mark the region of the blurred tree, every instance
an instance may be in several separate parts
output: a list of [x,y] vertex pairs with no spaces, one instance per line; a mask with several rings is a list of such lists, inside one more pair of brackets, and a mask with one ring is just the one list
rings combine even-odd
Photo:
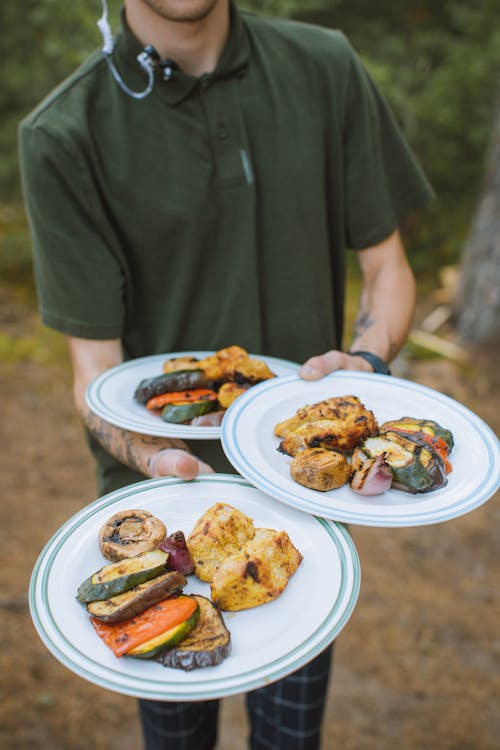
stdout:
[[480,344],[500,342],[500,88],[496,103],[496,113],[487,161],[484,186],[468,240],[465,246],[459,288],[455,308],[457,330],[464,341]]

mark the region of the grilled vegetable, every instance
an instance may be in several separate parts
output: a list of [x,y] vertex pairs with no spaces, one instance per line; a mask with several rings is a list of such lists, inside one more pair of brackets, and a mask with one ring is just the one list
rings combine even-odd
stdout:
[[384,432],[391,431],[395,429],[402,430],[406,432],[420,432],[443,439],[447,444],[450,451],[453,449],[454,443],[453,435],[450,430],[444,428],[436,422],[432,420],[421,420],[410,417],[402,417],[401,419],[392,421],[385,422],[380,428],[380,432]]
[[91,622],[98,635],[117,657],[127,655],[143,658],[151,658],[157,654],[164,648],[174,645],[189,633],[196,623],[199,615],[199,605],[195,597],[182,595],[173,599],[167,599],[157,603],[132,619],[119,623],[106,623],[91,617]]
[[140,403],[145,405],[151,398],[167,392],[180,391],[185,391],[190,389],[209,388],[211,384],[203,370],[198,369],[194,370],[181,370],[142,380],[137,387],[134,394],[134,398]]
[[[372,496],[381,494],[391,487],[393,478],[391,469],[385,461],[385,454],[381,453],[378,457],[366,458],[358,464],[351,475],[350,484],[351,489],[361,495],[366,496]],[[358,457],[362,452],[358,452]]]
[[168,553],[167,569],[174,571],[178,571],[184,575],[188,575],[194,572],[194,564],[187,546],[185,536],[182,531],[176,531],[161,542],[159,548]]
[[102,601],[94,601],[87,604],[87,609],[90,615],[105,622],[121,622],[137,616],[151,606],[167,598],[180,593],[187,582],[183,574],[176,571],[170,571],[155,578],[138,585],[123,593]]
[[164,421],[171,423],[180,424],[188,422],[194,418],[208,413],[212,411],[217,407],[217,400],[203,400],[191,403],[167,404],[161,412],[161,416]]
[[101,528],[99,534],[99,544],[101,552],[106,559],[113,561],[118,561],[126,558],[130,558],[155,549],[164,538],[167,532],[166,528],[162,521],[154,516],[150,512],[143,510],[125,510],[114,514]]
[[297,453],[290,466],[290,472],[293,480],[307,488],[319,491],[328,491],[342,486],[348,481],[350,473],[349,463],[344,455],[339,452],[322,448],[307,448]]
[[208,598],[200,595],[194,595],[199,604],[200,612],[198,622],[190,633],[175,647],[164,650],[154,658],[166,667],[171,667],[189,671],[193,669],[219,665],[230,653],[231,649],[230,634],[218,609]]
[[204,401],[217,401],[218,395],[214,390],[208,389],[192,389],[194,390],[167,392],[154,397],[148,401],[146,405],[148,409],[152,410],[159,409],[169,404],[183,404]]
[[423,446],[428,448],[438,454],[445,464],[446,473],[450,473],[452,469],[448,456],[453,446],[453,437],[451,432],[428,420],[415,420],[406,417],[401,419],[384,423],[380,428],[380,433],[395,432]]
[[362,450],[370,459],[385,454],[385,461],[391,469],[393,477],[392,487],[413,493],[427,492],[442,486],[446,485],[446,472],[443,462],[436,454],[396,433],[389,432],[382,436],[368,438],[362,445]]
[[78,589],[77,598],[81,603],[86,603],[99,600],[104,600],[128,590],[165,572],[168,555],[163,551],[157,549],[132,558],[124,560],[105,566],[96,572],[83,582]]

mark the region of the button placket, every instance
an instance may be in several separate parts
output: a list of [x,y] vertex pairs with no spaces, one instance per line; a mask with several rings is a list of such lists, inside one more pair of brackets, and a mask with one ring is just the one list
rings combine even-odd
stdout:
[[[200,93],[207,119],[209,135],[219,183],[222,188],[230,188],[249,183],[248,157],[245,150],[246,140],[243,126],[238,109],[237,101],[233,98],[231,90],[231,81],[215,81],[210,85],[208,80],[201,78],[200,83]],[[242,154],[246,154],[246,161],[242,158]]]

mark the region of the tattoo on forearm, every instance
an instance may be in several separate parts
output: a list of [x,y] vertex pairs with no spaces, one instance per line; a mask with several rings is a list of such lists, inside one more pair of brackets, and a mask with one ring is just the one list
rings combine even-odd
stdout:
[[187,446],[181,441],[174,439],[158,438],[153,436],[143,435],[119,428],[108,423],[87,410],[81,416],[84,424],[104,449],[122,463],[148,476],[150,459],[157,451],[167,448],[180,448],[186,450]]
[[369,311],[365,311],[361,310],[358,315],[355,322],[354,330],[354,334],[355,338],[359,337],[367,330],[373,326],[375,322],[370,316]]

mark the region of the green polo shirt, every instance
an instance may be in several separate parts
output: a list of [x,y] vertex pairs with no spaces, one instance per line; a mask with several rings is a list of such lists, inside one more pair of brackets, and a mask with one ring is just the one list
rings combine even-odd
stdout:
[[[432,193],[386,104],[343,34],[332,30],[240,12],[232,6],[230,36],[215,72],[195,78],[176,70],[169,82],[158,77],[151,95],[141,101],[130,97],[117,86],[100,52],[94,54],[23,121],[20,133],[23,185],[32,229],[34,264],[42,321],[64,334],[93,339],[122,338],[127,358],[180,350],[219,348],[236,343],[253,352],[300,361],[341,344],[344,300],[345,251],[379,243],[395,229],[404,214],[427,201]],[[129,88],[144,89],[145,78],[135,58],[142,48],[124,23],[112,58]],[[110,489],[114,480],[101,485]]]

